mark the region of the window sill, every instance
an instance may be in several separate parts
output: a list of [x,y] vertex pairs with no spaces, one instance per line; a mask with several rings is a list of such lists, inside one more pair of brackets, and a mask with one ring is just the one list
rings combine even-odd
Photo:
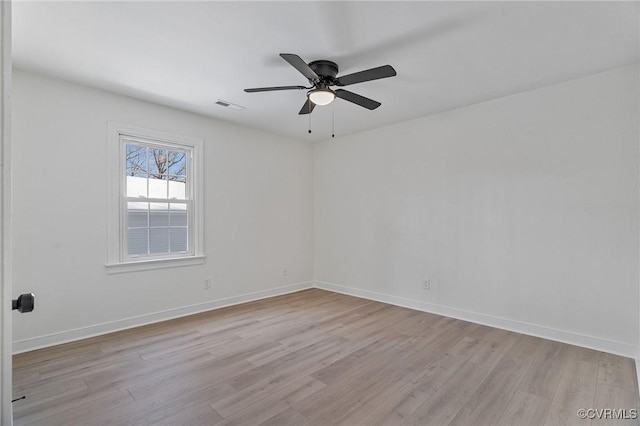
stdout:
[[166,268],[189,266],[204,264],[206,256],[202,255],[197,256],[179,257],[175,258],[157,259],[151,259],[136,261],[132,261],[117,263],[111,263],[105,265],[108,274],[113,274],[151,270]]

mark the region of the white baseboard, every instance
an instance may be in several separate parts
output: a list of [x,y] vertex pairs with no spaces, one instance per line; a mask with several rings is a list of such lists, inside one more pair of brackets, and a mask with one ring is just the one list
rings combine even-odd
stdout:
[[542,326],[459,309],[381,293],[319,281],[315,281],[315,287],[326,290],[413,309],[476,323],[551,340],[632,358],[638,363],[638,347],[629,344]]
[[159,312],[94,325],[36,337],[13,342],[13,353],[16,354],[74,341],[118,331],[155,323],[203,312],[248,302],[304,290],[313,287],[313,282],[303,282],[294,284],[207,302]]

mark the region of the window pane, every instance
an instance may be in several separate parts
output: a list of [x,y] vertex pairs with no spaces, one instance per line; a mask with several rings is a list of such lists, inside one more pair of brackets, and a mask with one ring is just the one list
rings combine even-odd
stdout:
[[147,148],[143,146],[131,145],[127,144],[125,149],[126,157],[126,176],[133,176],[146,177],[147,173]]
[[187,251],[188,241],[188,235],[186,226],[185,228],[170,228],[170,240],[171,244],[170,251],[173,252],[178,252]]
[[168,228],[153,228],[149,230],[149,253],[165,253],[169,251],[169,235]]
[[132,229],[128,230],[128,254],[133,255],[148,254],[148,248],[147,229],[145,228],[143,229]]
[[150,175],[149,184],[149,197],[154,198],[167,199],[168,195],[167,189],[168,182],[167,180],[157,179]]
[[188,226],[187,212],[187,208],[186,204],[170,204],[170,226],[174,227],[175,226]]
[[147,180],[145,177],[131,176],[127,176],[126,183],[127,197],[147,197]]
[[128,202],[127,205],[128,223],[128,227],[133,228],[138,228],[142,227],[146,228],[148,225],[148,203],[134,202]]
[[168,212],[169,204],[167,203],[149,203],[150,209],[150,227],[157,227],[159,226],[166,227],[169,225],[169,210]]
[[167,150],[153,148],[149,148],[147,157],[149,170],[149,174],[151,178],[160,179],[166,178],[168,163],[168,157]]
[[169,198],[184,200],[186,199],[186,177],[180,176],[171,176],[168,182],[169,188]]
[[186,176],[186,154],[183,152],[174,152],[168,151],[168,174],[172,175],[181,176]]

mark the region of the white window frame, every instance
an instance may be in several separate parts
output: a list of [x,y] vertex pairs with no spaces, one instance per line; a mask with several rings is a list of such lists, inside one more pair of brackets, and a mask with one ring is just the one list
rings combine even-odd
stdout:
[[[107,148],[108,170],[108,210],[107,215],[108,253],[106,267],[108,273],[130,272],[163,268],[204,264],[205,259],[204,250],[204,210],[203,169],[204,141],[201,139],[112,122],[108,122]],[[126,251],[126,196],[125,150],[126,140],[162,146],[169,149],[173,147],[191,152],[191,158],[188,162],[188,169],[190,184],[187,189],[190,202],[189,229],[189,251],[185,253],[175,253],[153,256],[129,257]]]

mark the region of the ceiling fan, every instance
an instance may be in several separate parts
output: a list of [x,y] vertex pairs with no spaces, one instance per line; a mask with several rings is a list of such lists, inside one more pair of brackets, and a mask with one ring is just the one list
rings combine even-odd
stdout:
[[280,86],[244,89],[248,93],[285,90],[307,90],[307,100],[298,114],[310,114],[316,105],[328,105],[337,97],[371,110],[377,109],[381,103],[349,91],[341,89],[331,90],[331,86],[343,86],[395,76],[396,72],[392,66],[386,65],[338,77],[338,65],[332,61],[324,60],[318,60],[307,63],[297,55],[293,54],[281,53],[280,56],[307,78],[311,86]]

